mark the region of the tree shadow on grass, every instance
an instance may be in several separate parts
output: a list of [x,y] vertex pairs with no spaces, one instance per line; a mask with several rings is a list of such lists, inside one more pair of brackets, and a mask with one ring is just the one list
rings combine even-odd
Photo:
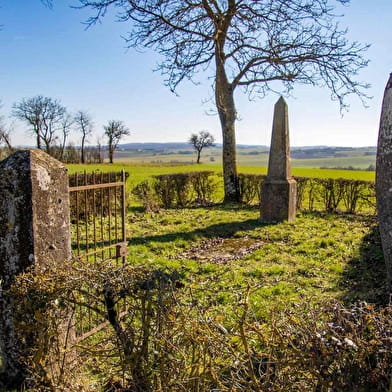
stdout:
[[357,301],[364,301],[380,305],[384,305],[388,302],[388,298],[386,286],[386,268],[384,260],[381,242],[378,225],[373,225],[368,233],[364,237],[360,247],[360,251],[359,256],[349,261],[343,273],[340,283],[344,290],[342,298],[344,302],[349,303]]
[[257,228],[266,226],[271,224],[263,223],[258,219],[249,219],[247,220],[237,221],[226,223],[215,224],[203,228],[199,228],[192,231],[180,232],[176,232],[164,234],[139,237],[130,237],[130,244],[135,245],[143,244],[151,242],[159,242],[164,243],[182,240],[190,241],[199,239],[222,238],[232,238],[237,232],[252,231]]

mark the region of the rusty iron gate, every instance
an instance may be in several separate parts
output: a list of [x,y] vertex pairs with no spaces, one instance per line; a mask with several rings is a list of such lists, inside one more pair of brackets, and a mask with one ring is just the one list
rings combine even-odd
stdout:
[[[71,242],[73,254],[76,259],[92,262],[113,260],[117,263],[124,263],[127,252],[126,229],[126,195],[125,191],[127,175],[125,171],[104,173],[100,172],[86,173],[76,173],[69,176],[71,235]],[[76,309],[76,332],[78,341],[83,340],[106,327],[108,323],[104,318],[91,311],[88,306]],[[90,290],[87,283],[86,289]]]

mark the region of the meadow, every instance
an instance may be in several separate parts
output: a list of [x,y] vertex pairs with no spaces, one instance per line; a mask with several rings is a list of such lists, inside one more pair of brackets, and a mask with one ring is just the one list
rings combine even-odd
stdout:
[[[222,190],[218,188],[215,207],[190,206],[186,208],[160,209],[156,212],[145,212],[135,196],[129,195],[128,222],[128,232],[130,243],[130,261],[134,264],[150,264],[185,270],[195,276],[216,282],[214,289],[217,293],[218,302],[227,303],[236,288],[259,285],[263,282],[255,301],[264,312],[270,306],[282,303],[304,301],[319,301],[324,298],[345,300],[364,299],[374,302],[380,301],[383,293],[384,270],[374,210],[364,215],[331,214],[315,211],[300,211],[295,222],[267,225],[259,223],[260,212],[258,206],[231,205],[227,206],[219,204]],[[166,163],[154,164],[128,162],[88,166],[87,170],[114,171],[124,169],[129,175],[126,186],[129,190],[142,181],[157,175],[208,170],[220,175],[221,165],[214,163],[197,165]],[[374,181],[374,172],[367,171],[302,168],[294,167],[292,171],[294,176],[318,178],[339,178]],[[266,174],[266,167],[239,165],[239,173]],[[366,265],[368,257],[377,260],[377,269]],[[70,172],[79,171],[87,166],[69,165]]]
[[[375,164],[375,147],[352,148],[326,147],[307,147],[302,148],[296,147],[291,151],[292,165],[295,168],[334,168],[338,167],[345,168],[351,167],[364,170],[370,166]],[[183,148],[175,148],[172,146],[163,144],[158,146],[147,146],[143,149],[124,149],[116,152],[116,158],[123,163],[138,164],[191,164],[195,163],[195,153],[185,142]],[[237,147],[237,161],[240,166],[249,167],[268,167],[268,151],[267,147],[247,146]],[[221,158],[222,152],[220,147],[215,147],[203,150],[201,160],[204,165],[216,164],[221,165],[222,160]]]
[[[259,299],[263,298],[263,309],[268,303],[276,305],[278,299],[287,304],[288,299],[293,302],[312,299],[318,301],[322,298],[346,299],[351,298],[379,301],[382,296],[384,272],[374,209],[358,215],[340,214],[329,214],[319,211],[300,211],[295,223],[283,223],[276,225],[264,225],[259,222],[260,213],[258,206],[232,205],[221,205],[222,190],[219,164],[180,164],[166,163],[154,164],[132,163],[128,161],[98,165],[68,165],[69,172],[96,171],[104,172],[125,170],[129,175],[127,180],[128,212],[129,261],[133,264],[163,265],[189,271],[199,277],[208,277],[217,281],[216,290],[220,292],[219,296],[230,296],[234,288],[265,283],[259,293]],[[158,175],[192,172],[205,170],[216,172],[218,186],[214,199],[215,205],[208,207],[190,205],[186,208],[160,209],[155,212],[145,212],[140,202],[131,191],[138,183]],[[367,171],[302,168],[292,168],[293,175],[300,177],[346,179],[374,181],[374,172]],[[252,166],[239,166],[239,173],[266,174],[266,167]],[[378,260],[376,269],[367,268],[365,259],[369,256]],[[360,272],[365,275],[361,278],[357,272],[357,262],[361,264]],[[352,284],[356,278],[362,284]],[[378,279],[367,275],[375,273]],[[374,290],[368,286],[375,284]]]
[[[351,390],[355,385],[358,391],[383,391],[390,377],[389,356],[381,326],[387,328],[372,306],[383,307],[387,302],[385,282],[386,275],[375,210],[354,214],[299,210],[295,221],[276,224],[261,224],[259,207],[240,204],[221,205],[219,188],[213,204],[208,206],[190,205],[180,208],[160,208],[147,212],[131,191],[134,186],[156,175],[208,170],[215,172],[218,182],[221,168],[216,162],[202,164],[156,163],[131,162],[127,160],[110,165],[68,165],[69,172],[92,171],[118,171],[124,169],[129,175],[127,186],[129,193],[127,216],[128,266],[135,269],[144,268],[153,273],[154,278],[136,277],[136,286],[131,290],[132,308],[129,320],[123,320],[123,328],[137,340],[128,363],[123,355],[118,333],[115,329],[105,334],[102,341],[97,336],[84,344],[93,357],[85,356],[83,383],[93,385],[92,390],[99,385],[110,385],[104,391],[126,391],[135,382],[147,382],[151,391],[212,391],[316,391],[328,391],[332,384],[337,392]],[[374,181],[374,171],[319,169],[293,167],[293,175],[303,177],[360,179]],[[98,275],[120,282],[127,282],[122,269],[106,272],[104,265],[97,267]],[[239,173],[266,174],[266,167],[240,165]],[[265,357],[279,369],[264,368]],[[83,272],[93,283],[95,278],[91,270]],[[175,286],[166,287],[168,277],[174,277]],[[336,342],[354,342],[352,346],[338,346]],[[363,322],[374,322],[369,330],[363,328]],[[377,349],[383,349],[385,354],[373,358]],[[323,350],[324,355],[313,357],[315,350]],[[144,334],[148,334],[148,345],[144,346]],[[168,326],[164,334],[161,325]],[[111,385],[124,387],[115,390]],[[359,330],[353,329],[357,322]],[[326,336],[319,341],[317,336]],[[150,283],[158,279],[160,283]]]
[[[184,165],[166,163],[156,164],[137,164],[119,162],[111,165],[68,165],[69,172],[92,171],[118,171],[123,169],[130,175],[127,181],[128,195],[128,218],[129,260],[132,264],[159,265],[187,271],[198,278],[216,281],[215,289],[224,304],[236,288],[263,284],[257,295],[257,302],[264,313],[271,304],[305,301],[319,301],[324,298],[335,299],[361,299],[379,302],[383,296],[384,270],[374,209],[358,215],[346,214],[329,214],[318,211],[300,211],[295,222],[267,225],[259,223],[260,212],[258,206],[232,205],[220,205],[222,189],[218,187],[215,199],[215,205],[208,207],[190,205],[186,208],[160,209],[155,212],[144,211],[140,201],[131,192],[134,186],[146,179],[157,175],[212,170],[219,176],[221,168],[218,164]],[[374,180],[374,172],[354,170],[345,170],[294,168],[293,175],[304,177],[360,179],[370,181]],[[239,173],[266,174],[266,168],[254,166],[239,166]],[[367,265],[368,257],[377,261],[377,269]]]
[[[87,171],[88,172],[98,171],[102,172],[119,171],[124,170],[130,175],[127,184],[128,190],[130,190],[139,183],[148,178],[157,175],[198,171],[212,171],[219,175],[223,172],[221,165],[216,163],[190,164],[172,163],[168,162],[156,163],[146,163],[138,162],[134,163],[127,161],[119,161],[112,164],[95,164],[87,165],[71,164],[67,165],[70,174]],[[375,181],[375,171],[353,170],[343,170],[297,167],[293,167],[292,174],[297,177],[322,178],[339,178],[370,181]],[[239,165],[238,168],[239,173],[254,174],[267,174],[267,166],[256,165],[251,166]]]

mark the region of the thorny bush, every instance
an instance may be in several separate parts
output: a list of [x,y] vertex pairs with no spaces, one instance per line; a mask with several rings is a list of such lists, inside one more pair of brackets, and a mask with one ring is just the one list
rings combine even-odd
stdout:
[[[117,266],[107,261],[93,264],[77,262],[66,268],[58,268],[39,274],[23,274],[17,280],[13,292],[19,303],[15,318],[20,334],[28,334],[34,329],[34,345],[25,360],[29,364],[30,378],[35,383],[29,391],[85,391],[174,392],[241,391],[298,392],[388,391],[391,374],[392,352],[392,306],[379,308],[363,303],[346,308],[337,303],[329,304],[292,306],[285,311],[272,312],[268,318],[260,319],[252,299],[257,287],[235,293],[233,303],[223,308],[213,301],[217,294],[208,282],[195,286],[191,277],[187,278],[175,271],[151,269],[127,265]],[[64,335],[63,315],[89,311],[106,320],[106,327],[85,340],[79,341],[77,337],[83,330],[82,321],[68,326],[67,337],[76,334],[76,338],[66,340],[66,345],[57,350],[59,337]],[[26,307],[32,307],[26,315],[22,310]]]

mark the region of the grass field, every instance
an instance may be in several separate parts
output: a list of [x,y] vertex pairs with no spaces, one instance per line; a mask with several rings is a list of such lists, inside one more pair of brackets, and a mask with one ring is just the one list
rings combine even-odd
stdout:
[[[131,199],[128,231],[131,238],[131,260],[136,263],[145,262],[161,263],[191,270],[204,271],[208,274],[221,273],[224,288],[229,281],[244,284],[248,279],[254,283],[261,277],[269,282],[264,291],[282,292],[296,300],[305,293],[317,297],[320,292],[328,296],[341,297],[345,294],[342,289],[343,275],[353,260],[361,260],[360,254],[367,236],[374,236],[375,222],[372,217],[323,215],[307,213],[300,214],[295,224],[261,225],[258,221],[259,213],[258,209],[218,206],[210,209],[194,208],[175,210],[162,210],[156,214],[146,214],[140,211],[140,203]],[[117,171],[124,169],[130,175],[127,185],[129,190],[135,185],[145,179],[154,175],[205,170],[211,170],[220,175],[221,169],[219,164],[184,165],[174,164],[134,164],[127,162],[119,162],[114,164],[90,165],[68,165],[70,173],[84,170]],[[223,265],[197,257],[193,262],[191,253],[182,253],[191,251],[194,246],[208,247],[209,242],[223,238],[232,240],[220,242],[216,247],[221,247],[221,253],[235,253],[237,248],[241,249],[241,242],[248,244],[244,247],[254,250]],[[293,168],[293,176],[374,180],[374,172],[364,171],[300,168]],[[239,166],[239,173],[266,174],[266,168],[254,166]]]
[[211,208],[192,208],[176,210],[162,210],[156,214],[146,214],[132,208],[129,217],[130,261],[135,264],[159,265],[182,270],[204,285],[212,287],[216,295],[216,304],[226,304],[233,300],[234,293],[249,286],[259,287],[252,298],[258,312],[264,313],[278,304],[283,306],[304,301],[318,302],[328,299],[342,300],[349,302],[359,299],[377,303],[383,296],[384,268],[375,217],[305,213],[298,214],[296,222],[270,225],[260,224],[258,208],[251,208],[218,206]]
[[[140,182],[146,178],[155,175],[195,171],[206,170],[214,171],[218,174],[222,173],[222,169],[220,164],[184,164],[162,163],[156,164],[120,162],[112,164],[101,164],[85,165],[73,164],[67,165],[70,173],[81,172],[85,170],[89,172],[96,171],[103,171],[103,172],[124,170],[129,173],[130,178],[128,183],[133,186]],[[332,178],[342,178],[363,180],[370,181],[374,181],[375,175],[374,171],[348,170],[320,169],[318,168],[303,168],[295,167],[291,170],[294,176],[303,177]],[[266,174],[267,170],[266,166],[249,166],[239,165],[238,170],[240,173],[259,174]]]
[[[339,148],[319,148],[318,147],[301,149],[295,148],[292,151],[292,166],[295,168],[317,168],[326,167],[330,168],[343,167],[353,167],[357,169],[365,169],[375,164],[375,148],[359,148],[355,149]],[[125,150],[116,152],[116,159],[125,163],[134,164],[165,164],[169,163],[180,164],[190,164],[195,163],[196,157],[192,149],[187,147],[181,150],[176,149],[158,150],[146,150],[142,151],[134,150]],[[240,166],[245,166],[266,167],[268,164],[268,150],[264,147],[256,147],[237,148],[237,161]],[[220,165],[222,161],[221,157],[222,153],[220,148],[217,147],[203,150],[201,160],[204,165],[214,163]]]
[[[130,239],[130,261],[135,264],[144,263],[183,269],[196,276],[218,281],[216,288],[224,302],[235,287],[244,287],[264,282],[257,299],[265,307],[272,298],[284,300],[297,301],[326,298],[345,299],[350,298],[374,299],[381,297],[382,279],[376,283],[371,274],[379,274],[382,263],[373,271],[366,263],[366,257],[375,257],[378,261],[382,259],[375,218],[371,216],[329,215],[317,213],[300,213],[294,224],[262,225],[258,222],[259,210],[255,208],[217,206],[212,208],[191,208],[171,210],[161,210],[157,213],[143,213],[135,198],[129,205],[128,228]],[[131,175],[127,183],[129,189],[146,178],[154,175],[205,170],[211,170],[219,174],[222,168],[217,164],[188,165],[170,164],[135,164],[118,162],[112,165],[69,165],[70,173],[85,170],[116,171],[124,169]],[[345,170],[293,168],[294,176],[374,180],[374,172]],[[266,174],[266,167],[240,166],[239,173]],[[359,279],[360,284],[353,284],[353,279]],[[367,287],[376,284],[374,290]],[[361,277],[356,272],[366,274]]]
[[[161,209],[154,212],[145,212],[138,202],[128,203],[127,223],[128,263],[133,267],[144,266],[160,274],[176,274],[181,280],[176,297],[190,308],[174,308],[168,319],[170,326],[167,332],[177,344],[173,358],[166,358],[166,351],[153,351],[162,340],[151,335],[151,358],[160,355],[171,364],[183,347],[176,340],[178,336],[189,335],[196,352],[201,350],[198,339],[205,335],[192,329],[199,320],[206,320],[202,327],[209,339],[202,343],[209,349],[218,336],[226,340],[221,350],[232,348],[234,357],[249,346],[239,343],[239,337],[247,335],[252,352],[264,357],[264,349],[275,342],[276,336],[266,330],[282,320],[280,315],[289,314],[290,322],[298,320],[315,328],[321,319],[312,320],[312,310],[323,309],[324,304],[340,302],[348,310],[357,300],[382,305],[387,302],[385,283],[386,274],[376,217],[372,215],[332,214],[316,212],[298,212],[294,223],[265,224],[260,222],[259,208],[240,205],[216,205],[209,207],[193,207],[173,209]],[[222,168],[216,163],[198,165],[124,163],[120,162],[112,165],[69,165],[70,172],[87,170],[114,171],[125,169],[130,175],[127,185],[129,189],[144,179],[154,175],[203,170],[212,170],[219,174]],[[109,373],[127,375],[119,365],[121,355],[106,356],[101,358],[92,357],[85,365],[84,383],[93,385],[88,391],[96,389],[101,379],[106,381]],[[294,168],[293,175],[300,176],[374,180],[374,172],[342,170]],[[266,173],[266,167],[240,166],[239,172],[262,174]],[[128,326],[130,332],[139,331],[143,320],[131,317]],[[245,306],[254,324],[241,324],[241,313]],[[218,352],[209,366],[219,367],[224,362]],[[103,338],[105,351],[108,337],[114,332],[108,329]],[[92,351],[101,343],[94,337],[91,342]],[[262,389],[243,389],[239,387],[226,390],[235,391]],[[254,331],[260,332],[260,341],[254,338]],[[358,367],[354,363],[352,372],[356,374]],[[194,313],[182,313],[193,307]],[[344,367],[345,359],[337,365]],[[293,378],[297,375],[298,370],[293,370]],[[196,388],[180,390],[200,391]],[[196,369],[202,373],[201,367],[197,364]],[[219,325],[219,332],[212,329]],[[311,337],[317,333],[311,329]],[[240,328],[250,328],[247,332]],[[194,360],[186,356],[186,361]]]

